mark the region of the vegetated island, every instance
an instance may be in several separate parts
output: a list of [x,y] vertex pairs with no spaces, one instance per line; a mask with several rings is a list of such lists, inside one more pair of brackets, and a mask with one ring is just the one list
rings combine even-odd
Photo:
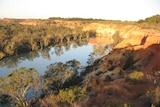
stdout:
[[[160,58],[160,15],[155,15],[144,20],[140,20],[136,22],[126,22],[106,20],[86,19],[72,18],[74,19],[52,18],[44,20],[26,19],[0,19],[0,58],[2,59],[9,56],[12,56],[31,51],[36,51],[40,49],[46,48],[58,43],[68,42],[75,40],[93,37],[97,36],[110,37],[113,42],[113,50],[107,55],[95,61],[92,65],[88,66],[84,72],[82,72],[80,76],[75,75],[73,71],[77,70],[79,63],[74,60],[70,62],[66,62],[65,64],[59,63],[52,65],[48,72],[44,76],[46,84],[43,84],[44,90],[41,90],[42,95],[36,99],[27,100],[24,95],[27,90],[27,86],[35,86],[35,91],[41,85],[35,85],[38,80],[37,75],[34,69],[28,69],[22,68],[12,73],[4,78],[0,78],[3,82],[0,84],[1,104],[5,105],[4,102],[13,103],[15,97],[16,101],[13,105],[22,106],[28,106],[35,107],[42,106],[49,107],[47,106],[71,107],[69,106],[78,107],[156,107],[160,106],[160,64],[159,66]],[[24,82],[19,88],[24,88],[21,95],[14,90],[12,90],[10,94],[4,93],[4,89],[8,89],[11,87],[5,87],[4,80],[19,78],[16,75],[17,71],[20,77],[23,71],[28,72],[31,76],[26,77],[32,79],[27,79],[29,83]],[[70,72],[65,72],[65,78],[61,77],[61,80],[56,79],[60,77],[53,77],[57,70],[69,70]],[[66,69],[66,65],[70,67],[70,69]]]

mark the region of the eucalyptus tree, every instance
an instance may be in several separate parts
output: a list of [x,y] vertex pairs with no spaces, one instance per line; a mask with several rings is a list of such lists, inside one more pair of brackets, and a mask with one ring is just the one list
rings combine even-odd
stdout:
[[13,55],[15,52],[16,46],[15,42],[11,41],[9,42],[8,42],[4,49],[4,52],[8,54],[9,55]]
[[15,70],[10,73],[10,74],[5,77],[1,77],[0,82],[0,92],[1,94],[10,96],[13,100],[14,103],[15,101],[15,105],[20,106],[27,106],[27,101],[26,96],[29,92],[30,90],[30,93],[32,89],[32,92],[37,92],[38,90],[38,86],[42,85],[41,84],[40,76],[39,75],[37,71],[33,68],[25,69],[27,68],[20,68],[17,70]]
[[[44,36],[43,35],[42,40],[44,48],[48,46],[50,42],[50,36],[48,35]],[[41,45],[41,47],[42,47],[42,46]]]
[[45,80],[45,84],[44,84],[46,88],[48,91],[52,90],[57,91],[62,87],[63,81],[65,81],[64,73],[65,74],[66,74],[68,69],[67,70],[67,65],[66,67],[63,63],[59,62],[60,63],[55,63],[48,66],[48,71],[46,71],[44,76]]
[[44,86],[45,84],[46,89],[50,91],[51,90],[57,91],[62,88],[63,88],[64,83],[70,80],[73,76],[77,74],[78,69],[80,66],[81,65],[80,62],[74,59],[74,60],[69,61],[64,64],[60,62],[52,64],[48,66],[48,70],[46,71],[44,76],[45,80]]

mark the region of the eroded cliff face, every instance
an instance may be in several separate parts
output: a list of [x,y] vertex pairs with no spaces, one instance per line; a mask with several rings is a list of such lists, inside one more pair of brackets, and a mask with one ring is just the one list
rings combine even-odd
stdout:
[[107,23],[109,24],[94,23],[90,23],[92,24],[88,24],[84,26],[83,25],[83,30],[95,30],[97,34],[97,36],[113,36],[115,33],[116,32],[118,31],[121,36],[121,37],[126,38],[132,37],[135,36],[153,35],[158,35],[160,32],[152,29],[143,29],[135,24],[125,24],[121,23],[117,24]]
[[[135,65],[138,66],[142,66],[140,70],[147,72],[151,72],[156,70],[160,70],[160,65],[158,68],[158,66],[160,59],[159,54],[158,54],[160,51],[160,34],[158,31],[151,29],[142,29],[135,25],[122,25],[112,24],[108,25],[98,24],[92,24],[84,28],[87,30],[92,29],[96,29],[96,31],[98,35],[96,36],[102,36],[96,41],[92,41],[90,42],[97,43],[95,42],[99,43],[102,42],[103,44],[106,37],[106,42],[110,44],[113,43],[114,43],[113,36],[117,30],[119,33],[119,34],[123,39],[121,42],[116,45],[110,55],[106,55],[105,57],[101,59],[100,64],[101,64],[99,68],[101,69],[105,68],[105,69],[109,68],[107,63],[104,61],[108,61],[107,62],[111,60],[111,61],[119,64],[113,65],[122,68],[122,66],[117,65],[120,64],[120,65],[124,64],[128,54],[133,56],[133,60],[136,61]],[[92,74],[91,72],[90,76]],[[148,64],[143,64],[146,63]],[[147,65],[149,64],[150,66]]]
[[[91,106],[100,107],[117,104],[126,104],[124,103],[130,104],[134,107],[150,107],[153,102],[150,98],[146,96],[146,93],[150,90],[152,90],[159,86],[160,86],[160,64],[159,66],[160,58],[160,35],[157,31],[146,29],[140,29],[139,27],[133,26],[122,26],[118,27],[118,26],[105,25],[99,26],[101,25],[92,25],[93,27],[97,26],[97,30],[96,31],[102,36],[113,36],[116,31],[120,31],[120,36],[123,37],[123,41],[122,41],[116,45],[111,53],[96,61],[95,62],[91,68],[92,69],[88,69],[90,73],[86,76],[87,80],[84,84],[85,87],[91,88],[91,89],[88,93],[88,98],[83,102],[86,107]],[[142,74],[144,74],[142,78],[138,83],[134,83],[134,82],[127,79],[132,72],[134,72],[135,71],[139,71],[144,73]],[[85,28],[88,29],[90,28]]]

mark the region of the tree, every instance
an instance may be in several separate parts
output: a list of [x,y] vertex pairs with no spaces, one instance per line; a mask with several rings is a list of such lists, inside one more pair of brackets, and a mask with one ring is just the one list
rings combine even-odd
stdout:
[[12,42],[8,42],[7,46],[4,48],[4,52],[10,55],[13,55],[15,52],[16,45],[15,47],[16,44],[15,43],[11,41]]
[[60,62],[58,63],[50,64],[48,67],[48,71],[46,71],[44,76],[45,80],[44,86],[45,85],[47,89],[48,90],[52,90],[56,91],[60,89],[62,86],[65,80],[65,75],[67,74],[68,70],[67,66]]
[[66,64],[60,63],[62,62],[52,64],[48,66],[48,71],[45,72],[44,78],[45,82],[44,80],[44,84],[46,87],[46,89],[50,91],[51,90],[57,91],[65,86],[64,85],[64,84],[67,85],[65,84],[69,85],[66,82],[70,80],[70,78],[71,80],[73,76],[75,76],[78,71],[78,69],[80,66],[80,62],[75,60],[72,60],[65,63]]
[[77,70],[81,64],[80,62],[75,59],[69,61],[67,61],[66,64],[69,70],[72,70],[77,71]]
[[60,102],[64,103],[68,103],[72,105],[73,105],[74,102],[79,99],[86,96],[86,92],[85,88],[77,87],[79,86],[76,86],[72,87],[60,90],[58,96],[59,94]]
[[153,23],[159,23],[160,21],[160,15],[158,14],[153,16],[152,16],[145,19],[146,22]]
[[[5,76],[7,77],[2,77],[0,80],[0,92],[5,95],[8,95],[14,99],[16,100],[13,102],[19,106],[26,106],[26,104],[27,106],[26,95],[29,91],[30,90],[34,91],[32,92],[36,92],[38,91],[37,89],[38,85],[40,85],[41,81],[40,83],[40,78],[37,71],[33,68],[28,69],[24,68],[20,68],[17,70],[12,71],[9,75]],[[35,89],[37,90],[34,90]]]
[[47,47],[49,45],[50,39],[48,36],[43,36],[42,39],[43,39],[44,47]]

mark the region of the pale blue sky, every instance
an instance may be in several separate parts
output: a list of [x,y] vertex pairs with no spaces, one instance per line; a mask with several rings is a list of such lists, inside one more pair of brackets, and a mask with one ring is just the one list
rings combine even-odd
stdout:
[[51,17],[71,17],[92,18],[111,19],[114,20],[130,20],[132,21],[142,19],[156,14],[160,14],[160,0],[0,0],[0,18],[38,18],[45,19]]

